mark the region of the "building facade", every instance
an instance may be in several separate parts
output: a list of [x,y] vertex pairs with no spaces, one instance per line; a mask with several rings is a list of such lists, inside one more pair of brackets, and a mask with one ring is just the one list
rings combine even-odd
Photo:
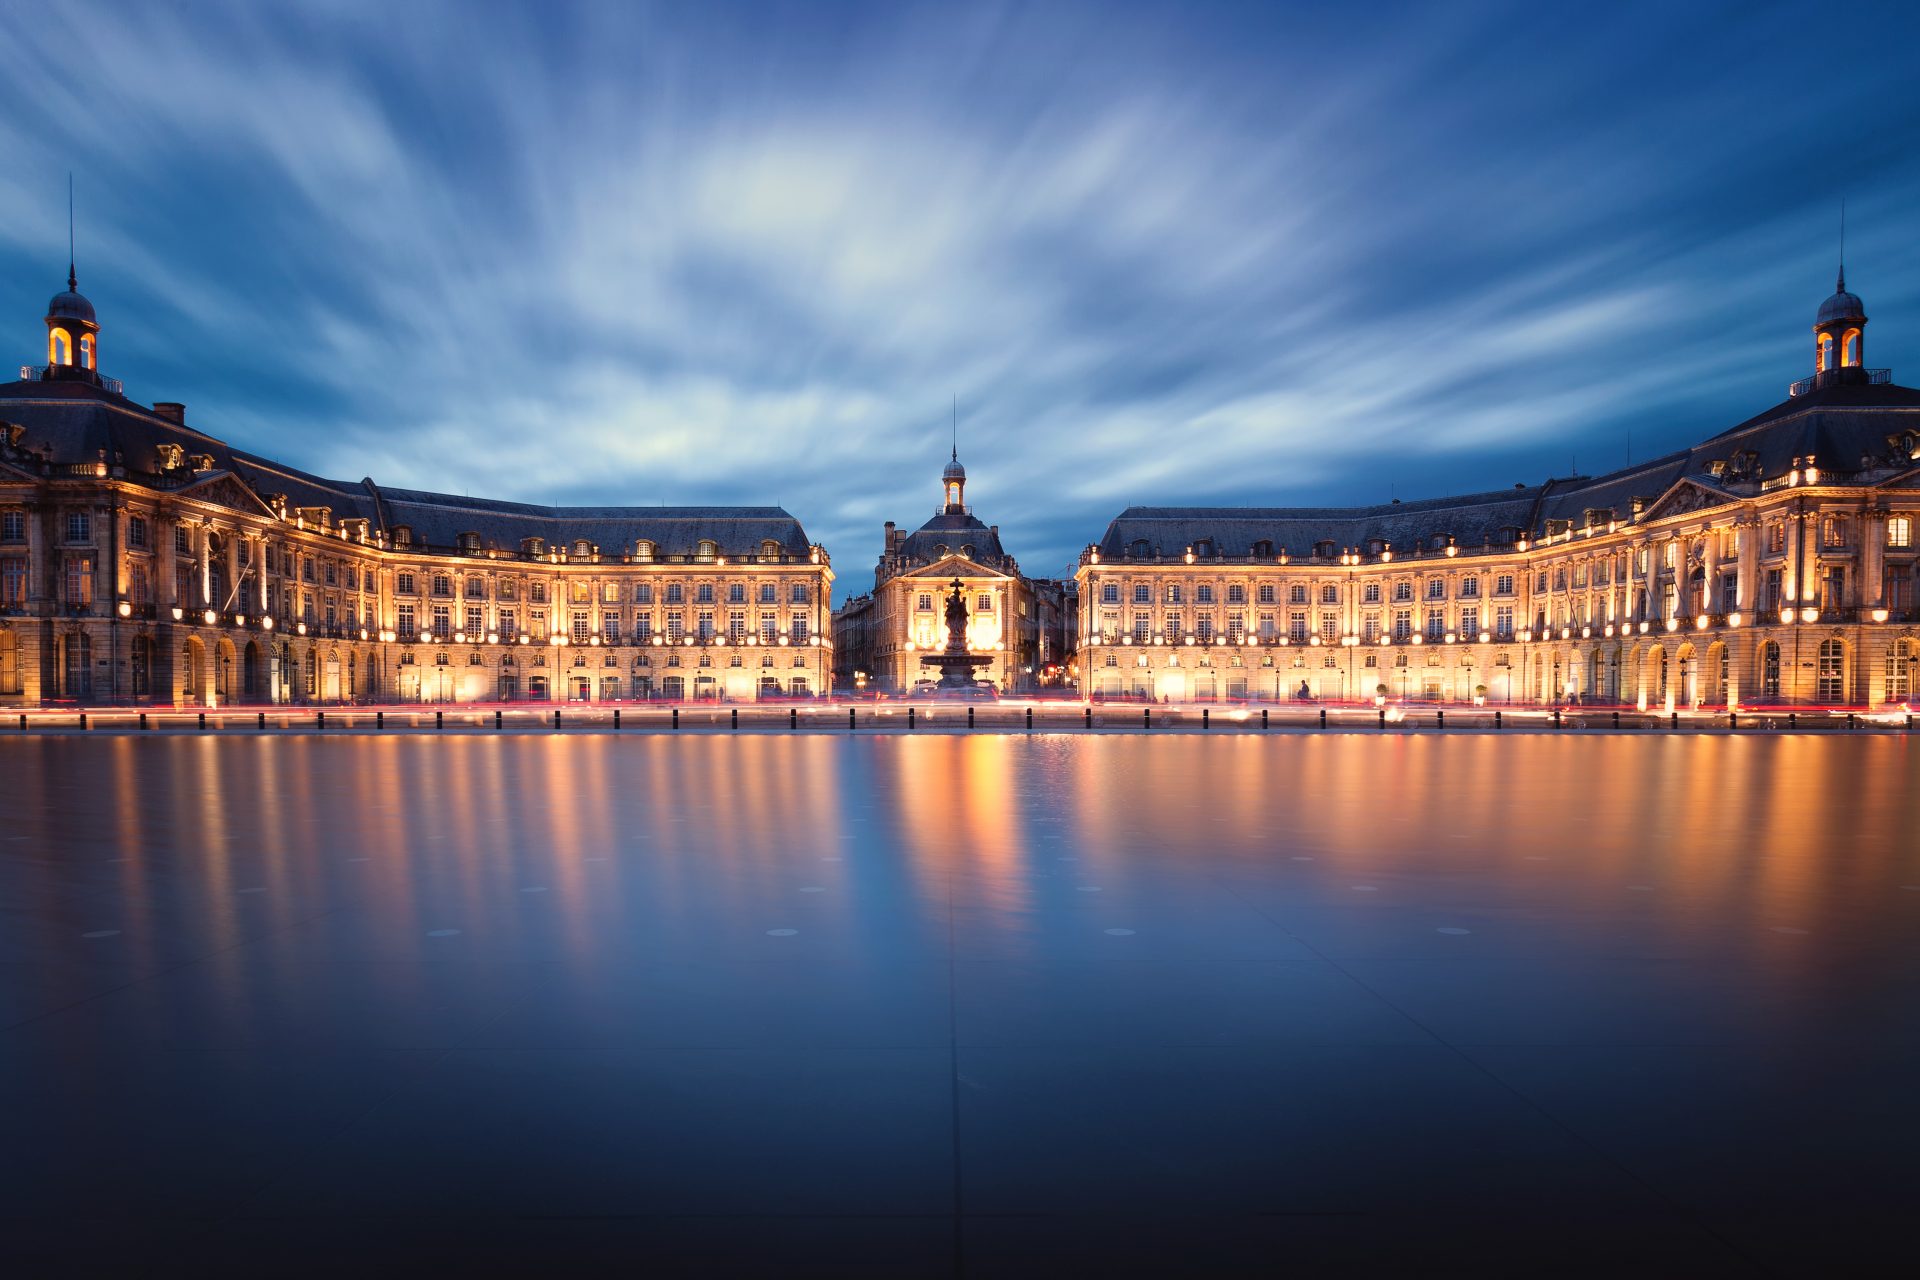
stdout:
[[1612,473],[1447,499],[1350,509],[1128,508],[1079,559],[1081,687],[1087,697],[1179,702],[1235,698],[1611,704],[1658,710],[1776,705],[1874,707],[1910,703],[1920,682],[1920,391],[1894,385],[1887,370],[1864,366],[1865,309],[1842,278],[1815,318],[1813,375],[1791,385],[1786,401],[1689,449]]
[[716,699],[817,696],[830,687],[830,558],[784,509],[721,507],[539,507],[323,479],[235,449],[188,424],[181,404],[138,405],[99,372],[99,323],[70,273],[69,287],[48,306],[47,361],[0,388],[0,705],[81,704],[196,705],[418,701]]
[[943,602],[954,581],[960,581],[968,609],[967,638],[970,651],[992,657],[979,678],[1004,693],[1036,688],[1046,667],[1062,659],[1050,651],[1060,635],[1043,626],[1043,594],[1053,617],[1061,612],[1058,584],[1036,583],[1022,575],[1016,560],[1003,549],[998,526],[981,523],[965,502],[966,473],[955,450],[941,477],[941,504],[929,520],[909,534],[887,521],[872,593],[851,598],[834,614],[834,641],[840,664],[839,690],[903,694],[934,677],[919,659],[944,647],[947,637]]

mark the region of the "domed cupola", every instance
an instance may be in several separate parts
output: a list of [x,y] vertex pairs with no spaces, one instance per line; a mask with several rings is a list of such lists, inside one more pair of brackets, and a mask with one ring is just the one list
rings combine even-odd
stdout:
[[1863,333],[1867,318],[1861,298],[1847,290],[1842,265],[1836,284],[1836,291],[1820,305],[1813,328],[1816,339],[1815,386],[1869,381],[1864,364]]
[[942,480],[945,514],[964,514],[965,510],[963,498],[966,475],[964,466],[958,462],[956,444],[949,462],[943,469]]
[[45,377],[49,380],[78,380],[98,383],[98,325],[94,308],[88,299],[77,292],[77,280],[70,262],[68,289],[50,299],[45,321],[48,333],[48,356]]

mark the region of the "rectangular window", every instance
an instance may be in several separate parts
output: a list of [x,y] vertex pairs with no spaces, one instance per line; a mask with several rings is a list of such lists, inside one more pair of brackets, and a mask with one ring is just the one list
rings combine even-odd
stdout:
[[1214,603],[1214,592],[1212,584],[1201,584],[1196,587],[1196,600],[1198,604],[1206,605]]
[[477,638],[484,634],[483,608],[469,606],[465,611],[465,622],[464,629],[470,638]]
[[1243,611],[1229,611],[1227,619],[1227,638],[1230,644],[1238,645],[1243,643],[1245,638],[1245,617]]
[[807,642],[810,635],[808,614],[797,611],[790,616],[790,634],[794,643],[803,644]]
[[1323,643],[1328,644],[1336,643],[1340,637],[1339,622],[1339,614],[1332,612],[1322,612],[1320,619],[1320,633]]
[[1515,577],[1511,574],[1500,574],[1495,577],[1494,595],[1499,596],[1512,596],[1515,592]]
[[63,599],[67,605],[73,607],[90,607],[93,600],[93,560],[91,556],[77,555],[66,557]]
[[676,644],[680,643],[684,637],[684,616],[681,611],[675,610],[667,613],[667,636],[669,643]]
[[1363,615],[1361,634],[1362,643],[1371,644],[1376,643],[1379,637],[1379,615],[1374,612]]
[[1363,588],[1363,603],[1372,604],[1377,604],[1381,602],[1382,596],[1381,584],[1377,582],[1367,582]]
[[130,516],[128,523],[128,543],[131,548],[144,550],[148,548],[149,528],[147,518],[140,516]]
[[1463,608],[1461,612],[1460,633],[1463,638],[1470,639],[1477,638],[1479,630],[1479,612],[1477,607],[1469,606]]
[[1227,589],[1227,604],[1244,604],[1246,600],[1245,588],[1243,584],[1230,584]]
[[697,632],[700,643],[705,644],[712,640],[715,634],[714,614],[712,610],[699,610],[697,618]]
[[634,634],[636,642],[644,644],[651,643],[653,630],[653,614],[649,611],[643,611],[636,614]]
[[[633,590],[633,601],[637,604],[651,604],[654,598],[653,587],[651,583],[642,582],[634,585]],[[503,594],[502,598],[512,598]]]
[[[1176,609],[1166,612],[1165,619],[1165,637],[1168,643],[1178,643],[1185,633],[1182,629],[1182,613]],[[1136,617],[1136,633],[1138,629],[1138,621]]]
[[23,558],[8,558],[0,561],[0,606],[11,609],[24,607],[26,602],[27,561]]
[[499,633],[503,638],[516,637],[518,633],[516,624],[517,620],[516,611],[510,608],[500,609],[498,615]]
[[1428,641],[1436,642],[1444,639],[1445,629],[1445,610],[1437,608],[1430,608],[1426,611],[1425,628],[1425,634]]
[[432,610],[432,632],[437,639],[444,640],[451,634],[450,611],[449,605],[433,605]]
[[1906,516],[1896,516],[1890,518],[1887,525],[1887,547],[1894,549],[1909,549],[1913,544],[1913,523],[1911,518]]
[[1495,611],[1495,624],[1494,633],[1496,637],[1502,640],[1510,640],[1514,633],[1514,610],[1512,606],[1498,606]]
[[397,633],[402,642],[411,642],[419,634],[416,622],[415,606],[408,604],[397,606]]
[[1462,580],[1460,586],[1460,594],[1463,599],[1474,599],[1479,597],[1479,579],[1475,577],[1469,577]]
[[589,614],[585,611],[573,611],[570,618],[571,628],[571,638],[576,643],[585,643],[590,635],[589,620]]
[[19,510],[8,510],[0,513],[0,541],[9,542],[21,542],[25,540],[25,513]]
[[1428,600],[1437,600],[1444,599],[1446,595],[1444,579],[1436,577],[1429,580],[1427,594]]
[[714,602],[714,585],[709,582],[703,582],[696,585],[696,603],[703,604],[710,604]]
[[773,644],[777,637],[777,623],[775,613],[769,610],[760,612],[759,623],[760,639],[762,644]]
[[1208,613],[1203,613],[1197,616],[1195,626],[1195,633],[1199,642],[1203,644],[1211,644],[1214,634],[1214,621],[1212,615]]
[[1337,585],[1329,583],[1321,586],[1321,603],[1328,605],[1337,604],[1339,600],[1339,589]]
[[535,640],[545,640],[547,636],[547,618],[545,610],[531,610],[530,615],[530,633]]
[[1147,604],[1151,602],[1151,588],[1149,584],[1143,583],[1134,583],[1132,590],[1132,599],[1135,604]]
[[1393,636],[1396,641],[1403,642],[1410,638],[1412,631],[1411,610],[1396,610],[1394,613]]
[[539,603],[543,604],[548,602],[548,584],[542,580],[537,580],[529,584],[529,603]]
[[1117,583],[1110,582],[1101,584],[1101,602],[1105,604],[1118,604],[1120,600],[1119,587]]
[[397,594],[406,595],[416,594],[416,586],[414,573],[402,571],[396,574],[395,590]]
[[1258,587],[1258,604],[1269,605],[1276,603],[1276,589],[1272,583],[1264,583]]
[[745,639],[746,631],[746,616],[744,610],[734,610],[729,613],[728,617],[727,634],[730,642],[739,643]]
[[991,613],[994,609],[994,603],[992,594],[982,593],[978,595],[976,612],[982,614]]
[[1184,603],[1182,585],[1178,583],[1168,584],[1166,591],[1166,604],[1179,605]]
[[666,584],[665,595],[665,601],[670,604],[678,604],[684,602],[684,584],[676,582]]
[[1289,626],[1288,635],[1291,642],[1297,644],[1305,643],[1307,639],[1307,614],[1303,611],[1294,611],[1289,614]]
[[1305,604],[1307,600],[1307,587],[1302,584],[1292,584],[1289,588],[1289,604]]
[[790,585],[789,596],[789,604],[794,605],[807,605],[811,603],[811,593],[809,584],[802,582],[795,582]]
[[467,577],[464,582],[464,593],[466,598],[470,600],[486,600],[486,580],[482,577],[476,575]]
[[301,580],[308,583],[315,583],[315,563],[312,557],[303,557],[301,568]]

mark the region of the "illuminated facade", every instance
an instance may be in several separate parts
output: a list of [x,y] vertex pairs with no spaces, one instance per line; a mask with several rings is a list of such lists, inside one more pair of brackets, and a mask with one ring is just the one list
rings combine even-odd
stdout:
[[1049,660],[1035,583],[1023,576],[1015,559],[1003,550],[998,527],[982,524],[965,503],[966,474],[955,453],[941,473],[941,504],[932,518],[910,534],[887,522],[873,592],[847,601],[835,615],[835,646],[841,657],[838,689],[904,693],[935,678],[919,659],[945,646],[944,597],[952,580],[960,580],[968,611],[967,639],[970,650],[993,660],[981,668],[980,679],[1005,692],[1030,689]]
[[99,324],[72,277],[48,309],[47,363],[0,387],[0,705],[119,703],[198,706],[386,701],[749,699],[826,693],[831,675],[830,560],[784,509],[716,507],[539,507],[322,479],[240,451],[188,425],[181,404],[138,405],[98,371]]
[[1909,703],[1920,683],[1920,395],[1864,364],[1865,309],[1842,279],[1816,315],[1814,375],[1790,386],[1786,401],[1692,448],[1613,473],[1454,498],[1347,509],[1129,508],[1079,560],[1081,689],[1086,696],[1181,701],[1235,698],[1597,703],[1663,710],[1769,705],[1889,706]]

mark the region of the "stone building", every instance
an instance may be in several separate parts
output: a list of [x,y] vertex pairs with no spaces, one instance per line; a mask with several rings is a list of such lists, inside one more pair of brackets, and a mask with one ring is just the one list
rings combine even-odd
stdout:
[[1920,543],[1920,393],[1864,365],[1865,309],[1842,278],[1814,322],[1815,368],[1781,403],[1690,448],[1598,477],[1571,477],[1502,491],[1362,508],[1128,508],[1079,560],[1081,686],[1087,697],[1165,700],[1261,699],[1402,700],[1622,704],[1659,710],[1764,705],[1888,706],[1909,703],[1920,675]]
[[137,404],[99,370],[99,323],[70,273],[67,291],[53,298],[46,318],[47,361],[0,388],[0,704],[87,703],[214,705],[367,701],[734,699],[823,694],[830,680],[830,559],[779,507],[541,507],[323,479],[234,448],[189,424],[179,403]]
[[941,477],[942,500],[934,515],[912,533],[904,533],[888,520],[872,593],[848,600],[835,615],[835,647],[840,656],[842,691],[908,692],[928,676],[919,658],[946,644],[943,597],[956,577],[962,584],[969,612],[967,627],[969,648],[993,658],[980,677],[1005,693],[1033,688],[1042,664],[1042,642],[1035,587],[1000,543],[999,528],[982,523],[965,503],[966,472],[955,450]]

